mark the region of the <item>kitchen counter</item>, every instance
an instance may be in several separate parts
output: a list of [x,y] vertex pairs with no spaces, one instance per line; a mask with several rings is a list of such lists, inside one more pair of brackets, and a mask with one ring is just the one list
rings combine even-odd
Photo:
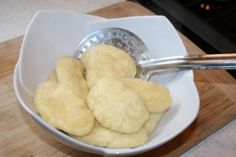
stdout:
[[108,6],[115,3],[125,1],[123,0],[85,0],[87,1],[81,0],[37,0],[37,2],[33,0],[1,0],[0,3],[1,3],[0,8],[0,42],[17,37],[18,36],[23,35],[27,27],[27,26],[35,12],[41,9],[47,9],[68,10],[72,10],[76,11],[80,13],[84,13],[93,11],[103,7]]
[[[31,17],[33,16],[34,12],[40,9],[58,9],[75,10],[84,13],[89,12],[123,0],[99,0],[101,1],[89,0],[85,1],[79,0],[68,1],[64,0],[52,1],[40,0],[36,2],[25,0],[20,1],[14,0],[1,2],[0,11],[0,42],[4,42],[6,40],[11,39],[23,34]],[[232,157],[236,156],[236,120],[234,120],[192,148],[180,156],[185,157],[205,157],[203,156],[212,157]],[[57,152],[56,150],[60,150],[60,147],[64,148],[61,144],[59,148],[52,146],[58,142],[51,139],[44,141],[49,146],[44,149],[50,149],[55,151],[51,151],[58,154],[54,156],[63,156],[66,154],[69,156],[74,156],[70,149],[65,149],[61,152]],[[45,154],[39,152],[33,149],[33,145],[38,145],[32,141],[32,149],[30,148],[21,151],[21,156],[44,156]],[[11,82],[4,81],[5,77],[10,77],[11,75],[3,73],[5,74],[0,74],[0,89],[10,88]],[[3,113],[1,116],[0,125],[6,125],[8,121],[12,121],[12,119],[6,119],[7,115],[13,112],[14,108],[11,108],[11,111],[5,112],[5,118]],[[231,84],[231,94],[230,96],[235,105],[236,99],[235,97],[236,93],[236,83]],[[10,98],[14,99],[11,101],[7,101],[8,97],[1,95],[0,100],[6,102],[12,103],[12,101],[16,99],[13,93]],[[4,149],[4,151],[0,152],[0,156],[6,156],[10,152],[15,150],[13,150]],[[22,111],[19,116],[24,118],[26,122],[30,121],[24,114]],[[0,140],[0,146],[4,147],[4,141],[3,136]],[[5,131],[0,129],[1,135],[8,136]],[[32,129],[31,126],[25,125],[23,129]],[[38,138],[44,138],[45,134],[39,134]],[[14,149],[20,149],[17,147],[13,146],[17,144],[13,142],[12,145]],[[202,51],[195,46],[193,50],[198,51]],[[0,110],[4,111],[4,106],[0,106]],[[22,39],[16,39],[14,41],[18,42]],[[37,129],[37,126],[32,130]],[[27,135],[22,135],[26,137],[27,139]],[[16,137],[21,135],[19,134]],[[15,118],[11,116],[13,119]]]

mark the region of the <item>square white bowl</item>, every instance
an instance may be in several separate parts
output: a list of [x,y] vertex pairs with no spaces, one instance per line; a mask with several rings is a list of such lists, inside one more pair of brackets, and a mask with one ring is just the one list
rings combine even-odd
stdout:
[[[24,109],[36,122],[57,139],[73,148],[84,151],[105,155],[132,155],[144,152],[153,149],[170,140],[176,136],[189,126],[196,117],[199,111],[199,97],[193,79],[192,71],[180,72],[170,78],[165,84],[169,89],[173,98],[173,105],[163,117],[154,132],[151,136],[149,142],[144,145],[135,148],[119,149],[112,149],[93,146],[76,140],[54,128],[45,122],[37,113],[32,100],[33,94],[36,88],[39,84],[47,79],[49,75],[55,67],[56,62],[61,56],[73,54],[78,43],[88,34],[100,28],[109,27],[117,27],[129,30],[141,38],[144,42],[150,51],[150,55],[154,58],[158,58],[181,55],[186,55],[186,51],[178,34],[170,22],[164,16],[145,16],[111,19],[107,19],[99,17],[81,14],[73,12],[49,11],[40,11],[35,15],[30,24],[23,41],[19,59],[14,72],[14,88],[18,99],[21,105]],[[162,81],[163,78],[155,78],[151,79],[156,82]]]

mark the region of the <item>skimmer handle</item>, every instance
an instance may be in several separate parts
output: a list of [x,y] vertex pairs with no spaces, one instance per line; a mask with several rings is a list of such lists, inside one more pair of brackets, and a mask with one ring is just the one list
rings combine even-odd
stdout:
[[236,69],[236,54],[232,53],[230,54],[205,54],[189,56],[180,56],[164,58],[163,59],[151,60],[143,62],[138,65],[139,73],[145,74],[149,73],[156,73],[160,71],[177,70],[192,70],[196,69],[201,70],[225,69]]

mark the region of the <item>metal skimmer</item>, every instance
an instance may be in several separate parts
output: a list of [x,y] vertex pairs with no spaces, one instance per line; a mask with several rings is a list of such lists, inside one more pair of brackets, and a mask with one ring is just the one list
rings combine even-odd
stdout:
[[142,78],[148,80],[151,76],[155,74],[159,74],[164,72],[184,70],[192,70],[196,69],[200,70],[223,69],[236,69],[236,54],[232,53],[233,54],[214,54],[208,55],[204,54],[191,56],[177,56],[165,58],[157,59],[152,59],[146,46],[143,42],[138,36],[131,32],[127,30],[119,28],[103,28],[92,33],[87,36],[80,42],[76,48],[76,53],[75,51],[74,57],[80,59],[85,51],[91,47],[100,44],[109,44],[121,49],[128,53],[132,57],[135,62],[137,66],[137,77]]

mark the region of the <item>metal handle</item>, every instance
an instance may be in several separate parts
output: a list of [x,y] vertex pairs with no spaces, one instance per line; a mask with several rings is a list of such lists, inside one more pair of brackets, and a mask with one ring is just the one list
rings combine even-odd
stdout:
[[217,69],[236,69],[236,54],[212,54],[208,55],[204,54],[202,55],[188,56],[184,56],[170,57],[162,59],[156,60],[152,60],[141,63],[138,65],[142,70],[144,72],[156,72],[166,70],[189,70],[198,69],[202,70]]

